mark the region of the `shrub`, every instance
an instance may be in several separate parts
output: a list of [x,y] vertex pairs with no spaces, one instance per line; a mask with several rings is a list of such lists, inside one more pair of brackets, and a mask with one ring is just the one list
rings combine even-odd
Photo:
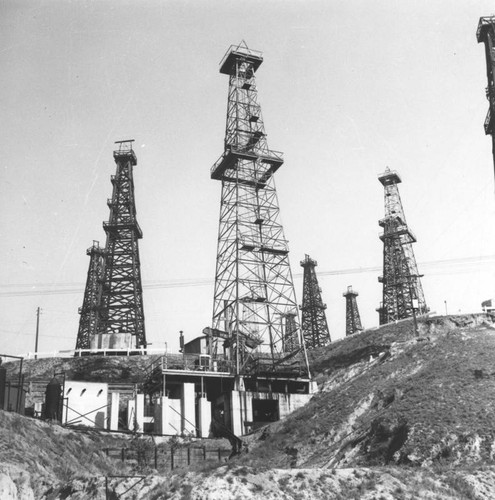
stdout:
[[461,494],[463,499],[470,500],[475,500],[478,498],[475,491],[475,488],[461,477],[452,475],[447,475],[445,478],[445,483],[456,492]]
[[249,474],[249,470],[247,467],[243,466],[232,470],[232,473],[236,475],[247,476],[245,475]]

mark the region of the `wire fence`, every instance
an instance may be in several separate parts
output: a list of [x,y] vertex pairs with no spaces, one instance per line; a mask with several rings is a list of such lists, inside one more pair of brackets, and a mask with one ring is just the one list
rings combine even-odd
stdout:
[[160,448],[155,446],[146,449],[124,448],[103,448],[105,455],[113,459],[118,460],[125,464],[141,467],[152,467],[158,470],[173,470],[177,468],[185,467],[202,463],[206,461],[210,461],[221,462],[226,461],[232,452],[231,448],[208,448],[205,446],[191,446],[176,448]]

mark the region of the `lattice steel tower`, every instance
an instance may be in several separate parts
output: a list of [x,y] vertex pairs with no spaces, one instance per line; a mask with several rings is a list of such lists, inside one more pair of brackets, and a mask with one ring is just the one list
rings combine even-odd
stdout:
[[356,298],[359,295],[358,292],[352,290],[352,286],[348,286],[347,291],[342,294],[346,300],[346,337],[360,331],[364,329],[362,326]]
[[101,290],[105,252],[105,249],[101,248],[98,241],[94,241],[92,247],[88,248],[86,253],[90,256],[90,260],[83,302],[83,306],[79,310],[80,318],[78,334],[76,344],[76,349],[91,349],[91,340],[97,338],[98,331],[100,320],[100,312]]
[[118,148],[113,154],[116,164],[116,174],[110,177],[113,187],[112,197],[107,201],[110,211],[109,221],[102,223],[107,236],[104,252],[94,246],[87,251],[91,257],[86,290],[81,315],[81,321],[76,346],[83,348],[90,346],[97,349],[108,348],[120,348],[124,349],[146,347],[146,343],[138,240],[142,238],[142,233],[136,218],[136,210],[134,193],[133,168],[137,163],[136,157],[132,147],[133,140],[117,141]]
[[387,168],[385,172],[378,177],[384,187],[385,193],[385,217],[378,222],[384,230],[380,237],[384,244],[383,257],[383,275],[378,278],[379,282],[383,283],[383,295],[382,302],[378,309],[380,325],[413,316],[417,313],[422,314],[428,312],[420,279],[423,276],[419,274],[412,246],[417,240],[407,225],[397,185],[402,181],[398,173]]
[[306,255],[304,260],[299,263],[304,268],[303,281],[303,299],[301,308],[302,314],[301,327],[306,346],[309,349],[326,345],[330,343],[331,339],[325,313],[327,306],[323,303],[321,295],[321,288],[319,287],[315,269],[317,262]]
[[478,43],[483,42],[485,45],[485,52],[488,84],[486,90],[486,95],[489,102],[489,109],[484,124],[485,134],[492,136],[492,152],[495,166],[495,116],[495,16],[489,17],[481,17],[477,29],[477,37]]
[[298,323],[297,312],[289,312],[283,315],[285,328],[284,337],[283,352],[291,352],[297,349],[299,344],[298,335]]
[[223,338],[227,356],[232,360],[234,373],[247,373],[253,371],[285,371],[297,360],[302,362],[303,369],[307,370],[297,319],[297,306],[288,255],[289,251],[279,214],[279,208],[273,175],[283,163],[283,154],[269,149],[258,99],[255,73],[263,60],[261,52],[250,50],[243,41],[239,46],[231,46],[220,63],[220,73],[229,75],[229,84],[224,152],[211,169],[211,178],[222,181],[222,189],[216,267],[212,328],[213,335],[218,338],[212,344],[217,345],[219,337]]

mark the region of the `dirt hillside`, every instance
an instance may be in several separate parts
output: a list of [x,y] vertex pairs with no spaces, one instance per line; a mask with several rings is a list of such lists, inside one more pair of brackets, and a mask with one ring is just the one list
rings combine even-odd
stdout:
[[[39,379],[50,380],[54,374],[64,372],[67,380],[102,382],[141,383],[147,369],[159,356],[140,356],[90,356],[66,358],[50,358],[35,360],[24,360],[22,370],[27,381]],[[18,372],[19,362],[9,362],[5,364],[10,377],[15,377]]]
[[493,460],[495,452],[495,331],[491,318],[481,315],[424,319],[419,324],[419,337],[415,337],[412,321],[405,321],[345,339],[326,348],[311,353],[311,360],[320,390],[305,407],[267,429],[257,440],[252,439],[249,461],[268,461],[277,467],[347,467],[388,465],[429,466],[440,463],[458,465]]
[[[384,499],[388,500],[426,498],[489,500],[495,498],[495,374],[495,329],[491,318],[483,315],[423,318],[419,323],[419,336],[415,336],[412,321],[405,321],[361,333],[310,353],[312,369],[320,389],[308,404],[282,421],[273,424],[244,439],[249,450],[227,463],[213,463],[166,472],[136,467],[129,471],[100,452],[108,439],[121,439],[95,433],[83,434],[0,411],[0,499],[105,499],[104,476],[110,474],[142,474],[146,476],[136,487],[132,479],[113,480],[111,498],[140,499],[240,499]],[[38,376],[44,369],[33,365],[32,370]],[[130,369],[129,381],[138,376]]]

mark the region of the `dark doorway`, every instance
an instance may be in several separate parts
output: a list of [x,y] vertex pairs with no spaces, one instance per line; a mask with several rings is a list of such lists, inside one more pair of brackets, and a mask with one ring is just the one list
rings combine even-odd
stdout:
[[279,419],[279,401],[276,399],[252,399],[253,419],[253,423],[256,425],[253,427],[258,427],[261,425],[280,420]]

